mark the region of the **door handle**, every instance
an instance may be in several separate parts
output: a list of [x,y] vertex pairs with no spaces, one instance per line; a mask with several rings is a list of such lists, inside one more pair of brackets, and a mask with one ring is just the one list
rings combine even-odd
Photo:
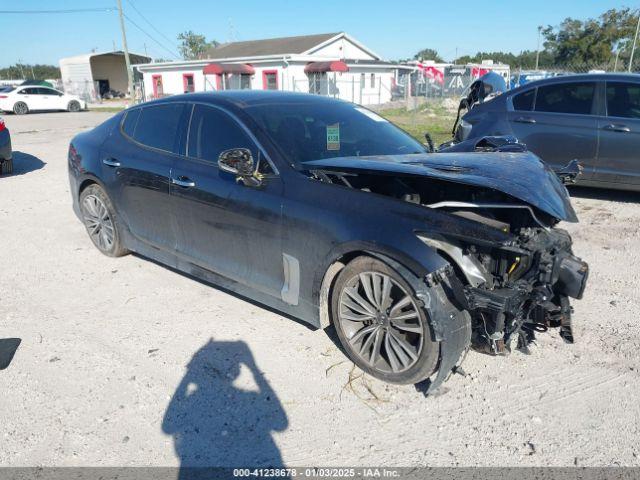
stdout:
[[514,122],[530,124],[535,124],[536,122],[537,121],[533,118],[529,117],[517,117]]
[[631,129],[625,125],[615,124],[610,124],[603,127],[602,126],[602,130],[621,132],[627,133],[631,131]]
[[118,167],[121,165],[120,162],[112,158],[106,158],[102,160],[103,164],[104,164],[111,167]]
[[187,177],[181,176],[177,178],[171,178],[171,182],[172,184],[187,188],[192,187],[193,187],[197,184],[189,178]]

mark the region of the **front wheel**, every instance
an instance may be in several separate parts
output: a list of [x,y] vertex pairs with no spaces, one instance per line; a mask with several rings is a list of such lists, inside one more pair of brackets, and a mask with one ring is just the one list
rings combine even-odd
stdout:
[[108,256],[115,257],[121,256],[129,253],[122,241],[121,228],[116,212],[109,198],[104,190],[98,184],[93,184],[83,190],[80,196],[80,207],[84,224],[94,245],[104,254]]
[[71,100],[73,101],[70,101],[67,108],[69,112],[78,112],[81,110],[81,106],[79,102],[75,100]]
[[331,297],[332,320],[340,340],[351,360],[366,373],[387,382],[401,384],[418,383],[433,374],[437,366],[440,350],[439,342],[433,340],[427,315],[409,284],[400,274],[383,262],[373,258],[362,256],[351,261],[338,275]]

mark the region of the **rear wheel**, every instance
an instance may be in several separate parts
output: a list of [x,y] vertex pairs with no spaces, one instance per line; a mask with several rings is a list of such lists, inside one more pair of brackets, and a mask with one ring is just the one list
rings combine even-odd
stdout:
[[338,336],[348,355],[359,368],[377,378],[391,383],[408,384],[420,382],[434,373],[438,363],[440,344],[433,340],[427,315],[409,284],[400,274],[381,261],[373,258],[362,256],[351,261],[338,275],[331,297],[332,317]]
[[0,161],[0,175],[8,175],[13,173],[13,159],[8,159],[10,160],[6,160]]
[[73,101],[70,101],[67,108],[69,112],[78,112],[81,110],[81,106],[79,102],[75,100],[71,100]]
[[104,190],[98,184],[93,184],[83,190],[80,196],[80,206],[84,224],[94,245],[104,254],[108,256],[115,257],[121,256],[129,253],[122,241],[121,228],[117,215],[109,198]]
[[13,112],[17,115],[23,115],[28,113],[29,109],[26,103],[20,101],[15,104],[13,108]]

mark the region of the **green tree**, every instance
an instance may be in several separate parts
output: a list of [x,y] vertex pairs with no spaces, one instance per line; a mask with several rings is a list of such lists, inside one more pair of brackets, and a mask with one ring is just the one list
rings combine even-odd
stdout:
[[421,50],[414,55],[414,60],[432,60],[438,63],[443,63],[444,61],[443,59],[435,49],[426,48]]
[[176,38],[180,41],[179,48],[180,53],[185,60],[202,58],[205,53],[208,49],[219,45],[219,42],[213,40],[209,42],[206,39],[204,35],[197,34],[190,30],[179,34]]
[[59,79],[61,76],[59,67],[53,65],[35,64],[16,64],[4,68],[0,68],[0,79],[36,79],[40,80],[49,79]]
[[545,39],[544,46],[552,55],[555,63],[561,65],[582,63],[591,64],[603,64],[612,61],[614,48],[618,48],[622,51],[629,51],[635,32],[638,12],[628,8],[610,9],[595,19],[591,18],[584,20],[567,18],[556,27],[548,25],[542,32]]

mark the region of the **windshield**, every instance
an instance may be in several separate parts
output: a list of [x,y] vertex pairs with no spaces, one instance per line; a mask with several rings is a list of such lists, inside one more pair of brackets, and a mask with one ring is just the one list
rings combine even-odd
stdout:
[[273,103],[248,106],[245,111],[264,129],[291,164],[299,165],[309,161],[339,157],[411,154],[425,152],[425,147],[403,131],[380,116],[364,108],[352,104],[340,102],[301,102],[292,103]]

